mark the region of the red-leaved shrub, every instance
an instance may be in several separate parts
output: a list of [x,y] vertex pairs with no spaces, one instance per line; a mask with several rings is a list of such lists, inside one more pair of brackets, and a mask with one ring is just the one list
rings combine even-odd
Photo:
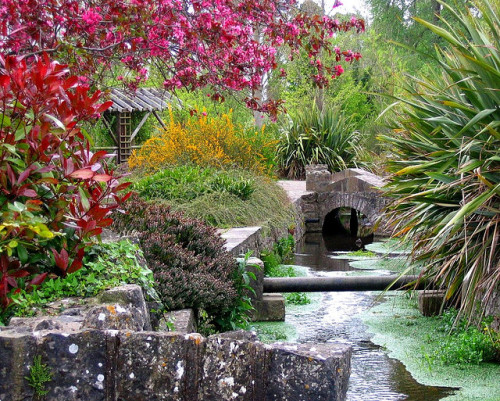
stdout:
[[110,102],[99,104],[100,91],[90,95],[88,86],[80,84],[77,77],[70,76],[65,66],[49,59],[47,55],[28,58],[0,55],[0,299],[0,310],[7,307],[11,301],[10,294],[21,285],[30,286],[42,283],[48,274],[64,275],[81,268],[85,246],[107,226],[113,222],[109,215],[130,195],[118,195],[128,184],[119,184],[112,170],[108,169],[105,162],[106,152],[90,153],[89,143],[79,128],[77,123],[96,117],[110,106]]
[[145,202],[134,196],[124,206],[126,214],[114,213],[113,229],[123,233],[134,231],[138,234],[145,257],[155,277],[157,291],[165,307],[169,309],[194,308],[202,308],[212,315],[220,317],[230,312],[237,300],[234,278],[237,266],[233,257],[224,248],[224,242],[213,228],[200,221],[188,218],[177,212],[172,212],[166,205]]

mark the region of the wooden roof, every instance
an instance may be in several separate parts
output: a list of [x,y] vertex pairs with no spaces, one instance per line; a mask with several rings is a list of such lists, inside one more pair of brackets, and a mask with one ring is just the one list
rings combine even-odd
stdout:
[[122,89],[112,88],[111,93],[110,100],[114,102],[108,111],[113,112],[153,111],[160,111],[167,108],[170,103],[176,98],[167,91],[163,89],[147,88],[140,88],[135,92],[128,92]]

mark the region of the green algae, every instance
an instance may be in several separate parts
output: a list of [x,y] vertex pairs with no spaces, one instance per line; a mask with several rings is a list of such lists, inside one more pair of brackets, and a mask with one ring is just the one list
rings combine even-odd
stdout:
[[387,293],[386,300],[360,315],[370,332],[374,333],[373,342],[384,347],[389,351],[389,355],[401,361],[416,380],[423,384],[431,386],[445,386],[461,389],[455,394],[444,399],[448,401],[498,401],[500,397],[500,364],[484,363],[477,365],[459,365],[445,366],[436,361],[434,356],[437,349],[441,347],[444,334],[439,332],[438,328],[441,322],[436,318],[426,318],[419,313],[415,299],[410,299],[408,294],[401,294]]
[[359,255],[354,254],[351,252],[345,252],[339,251],[334,255],[328,255],[328,257],[332,259],[351,260],[372,260],[378,258],[374,255],[376,254],[371,255],[365,254],[367,255],[357,254]]
[[412,249],[412,245],[408,243],[404,243],[396,239],[388,239],[386,240],[378,241],[371,244],[364,245],[367,250],[377,254],[391,254],[393,255],[400,254],[402,255],[410,253]]
[[251,330],[256,332],[260,340],[261,341],[268,344],[276,342],[292,342],[296,341],[297,335],[296,328],[291,324],[284,322],[253,322],[252,325]]
[[[408,269],[408,261],[406,257],[398,257],[396,258],[383,258],[363,260],[359,260],[353,261],[348,264],[355,269],[364,270],[384,270],[394,272],[403,272]],[[404,274],[411,274],[417,273],[414,271],[408,272],[408,271]]]
[[[285,342],[297,342],[297,332],[295,326],[286,322],[253,322],[251,329],[255,331],[262,342],[267,343],[271,343],[280,341]],[[298,315],[311,313],[319,308],[323,295],[320,293],[305,293],[310,302],[309,304],[296,305],[289,303],[286,304],[286,308],[287,314]],[[310,275],[310,268],[305,266],[295,265],[279,265],[284,270],[291,268],[293,271],[294,277],[305,277]]]
[[283,266],[285,268],[292,268],[295,275],[295,277],[305,277],[309,275],[310,268],[305,266],[286,264],[288,265],[280,265]]

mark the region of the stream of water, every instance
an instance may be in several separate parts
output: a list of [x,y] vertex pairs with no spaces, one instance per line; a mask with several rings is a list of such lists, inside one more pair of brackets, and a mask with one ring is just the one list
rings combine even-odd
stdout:
[[[351,345],[353,350],[352,369],[347,397],[347,401],[387,401],[398,400],[431,401],[439,400],[453,393],[452,389],[447,388],[424,386],[415,381],[402,363],[387,356],[385,351],[370,341],[371,335],[362,321],[357,315],[366,310],[376,301],[376,294],[367,292],[328,292],[314,295],[316,307],[287,307],[286,322],[296,327],[296,342],[307,343],[343,342]],[[350,238],[345,236],[329,237],[314,234],[307,236],[297,245],[294,264],[307,267],[310,275],[329,276],[367,274],[379,275],[392,273],[388,270],[358,270],[350,266],[348,260],[332,258],[340,251],[356,250],[360,247]]]

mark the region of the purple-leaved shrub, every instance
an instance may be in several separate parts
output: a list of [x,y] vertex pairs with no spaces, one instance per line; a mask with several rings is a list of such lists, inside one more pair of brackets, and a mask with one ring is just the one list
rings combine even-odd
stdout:
[[234,258],[224,248],[224,241],[217,235],[216,230],[200,221],[188,218],[177,212],[172,212],[169,207],[163,204],[145,202],[134,195],[124,206],[125,214],[115,213],[113,228],[121,233],[136,232],[139,237],[144,254],[150,268],[153,272],[156,283],[156,289],[166,309],[201,308],[214,317],[222,317],[230,313],[237,301],[237,292],[234,279],[237,268]]

